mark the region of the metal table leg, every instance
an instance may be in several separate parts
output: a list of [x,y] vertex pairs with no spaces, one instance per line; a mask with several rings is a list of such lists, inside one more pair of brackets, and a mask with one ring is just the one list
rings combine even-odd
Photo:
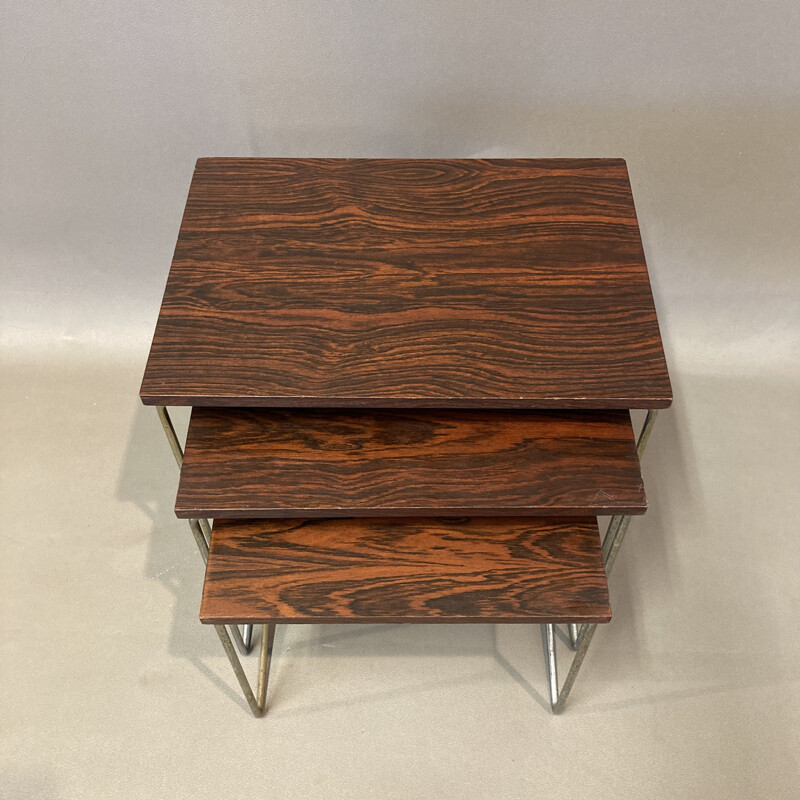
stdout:
[[545,624],[540,626],[542,635],[543,645],[547,670],[551,706],[555,707],[559,697],[556,645],[555,638],[555,628],[554,624]]
[[[255,717],[260,717],[265,713],[269,671],[274,641],[275,629],[275,624],[264,624],[262,628],[262,635],[258,674],[257,697],[253,692],[226,629],[225,625],[214,625],[215,628],[244,695],[252,712]],[[238,630],[237,626],[231,625],[231,630]]]
[[[553,713],[557,714],[561,713],[577,676],[598,624],[569,625],[570,639],[575,645],[575,655],[562,687],[558,690],[557,659],[555,647],[554,625],[550,624],[542,626],[546,665]],[[603,541],[602,550],[606,575],[609,576],[631,520],[631,515],[617,515],[611,519]],[[652,409],[648,411],[637,441],[637,455],[641,460],[659,410]]]
[[571,623],[567,625],[569,640],[569,645],[572,650],[576,650],[578,645],[578,640],[581,626],[579,624]]
[[[180,470],[183,463],[183,450],[176,433],[173,423],[165,406],[156,406],[157,413],[173,454]],[[211,540],[211,523],[205,519],[188,520],[199,551],[205,563],[208,557],[208,552]],[[246,655],[251,651],[253,629],[253,625],[243,625],[241,631],[235,626],[231,626],[233,637],[242,655]]]

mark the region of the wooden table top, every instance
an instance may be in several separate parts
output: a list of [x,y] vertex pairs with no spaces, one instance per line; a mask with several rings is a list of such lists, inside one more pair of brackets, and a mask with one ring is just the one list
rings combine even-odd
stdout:
[[647,508],[629,413],[625,411],[334,410],[278,409],[195,409],[191,418],[175,509],[179,517],[197,518],[479,516],[638,514]]
[[619,159],[477,160],[245,159],[209,158],[197,162],[141,390],[146,404],[227,406],[526,408],[652,408],[669,406],[672,395],[626,165]]
[[214,525],[199,618],[206,623],[275,623],[514,622],[608,622],[611,612],[596,520],[592,518],[484,519],[451,519],[217,520]]

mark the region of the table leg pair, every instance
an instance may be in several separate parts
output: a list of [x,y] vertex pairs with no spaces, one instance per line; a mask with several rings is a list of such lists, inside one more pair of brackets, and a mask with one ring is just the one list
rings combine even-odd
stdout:
[[[262,625],[261,645],[259,661],[257,693],[254,695],[225,625],[216,624],[215,628],[247,702],[254,716],[261,717],[266,709],[266,699],[269,675],[275,632],[275,624]],[[235,626],[231,626],[233,630],[238,630]]]
[[[597,627],[597,624],[569,625],[569,640],[575,654],[563,686],[559,691],[554,624],[542,625],[542,632],[551,704],[553,713],[558,714],[562,711]],[[611,518],[603,540],[602,553],[606,576],[610,575],[615,560],[631,520],[631,515],[616,515]],[[637,456],[641,460],[658,412],[655,408],[648,411],[637,441]]]
[[[563,686],[559,690],[554,624],[541,625],[551,705],[554,714],[559,714],[563,709],[597,627],[597,624],[569,625],[570,646],[576,652]],[[604,538],[604,563],[606,575],[610,575],[612,565],[630,522],[631,517],[627,515],[612,518]],[[609,554],[605,554],[606,544],[611,539]]]
[[[554,623],[548,623],[541,626],[551,706],[554,714],[559,714],[563,709],[596,630],[597,624],[568,624],[570,646],[576,651],[563,686],[559,689]],[[226,627],[218,624],[214,626],[246,699],[254,715],[258,718],[265,713],[267,685],[275,632],[275,624],[263,624],[259,665],[257,693],[253,692],[242,667]],[[616,515],[611,519],[602,543],[602,552],[605,571],[609,575],[630,522],[630,515]],[[202,557],[207,561],[211,530],[208,521],[190,519],[189,524]],[[183,452],[165,406],[158,406],[157,410],[169,442],[179,466],[182,464]],[[238,647],[243,654],[248,653],[251,648],[253,625],[242,625],[242,633],[235,625],[230,627]],[[658,411],[649,409],[637,442],[637,455],[641,459]]]
[[[183,463],[183,450],[168,412],[166,406],[156,406],[157,413],[174,456],[180,470]],[[207,519],[187,520],[204,563],[207,562],[211,537],[211,524]],[[253,625],[242,625],[241,632],[237,626],[231,626],[233,637],[240,651],[245,655],[250,652],[252,645]]]

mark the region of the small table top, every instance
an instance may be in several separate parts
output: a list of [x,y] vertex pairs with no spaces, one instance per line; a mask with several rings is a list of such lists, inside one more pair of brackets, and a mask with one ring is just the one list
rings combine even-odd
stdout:
[[609,622],[611,614],[597,522],[594,518],[546,518],[409,519],[219,520],[214,524],[199,618],[206,623],[462,623]]
[[656,408],[670,405],[672,394],[625,162],[619,159],[477,160],[241,159],[198,159],[141,389],[146,404],[222,406],[525,408]]

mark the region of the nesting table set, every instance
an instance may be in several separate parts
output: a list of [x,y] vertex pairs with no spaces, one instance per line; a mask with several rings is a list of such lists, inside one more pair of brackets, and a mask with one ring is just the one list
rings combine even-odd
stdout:
[[[200,620],[214,625],[254,715],[264,713],[275,625],[307,623],[533,623],[541,626],[552,708],[560,713],[597,627],[611,619],[607,578],[632,516],[647,510],[639,462],[657,410],[671,404],[670,384],[625,162],[619,159],[467,160],[207,158],[196,165],[140,394],[144,403],[156,406],[181,470],[175,513],[188,521],[206,565]],[[236,651],[249,652],[255,624],[262,627],[257,689],[252,691]],[[563,625],[575,654],[562,686],[557,675],[556,625]],[[177,439],[166,408],[177,405],[193,407],[185,447]],[[629,409],[649,411],[637,442]],[[612,516],[602,539],[596,516]]]

